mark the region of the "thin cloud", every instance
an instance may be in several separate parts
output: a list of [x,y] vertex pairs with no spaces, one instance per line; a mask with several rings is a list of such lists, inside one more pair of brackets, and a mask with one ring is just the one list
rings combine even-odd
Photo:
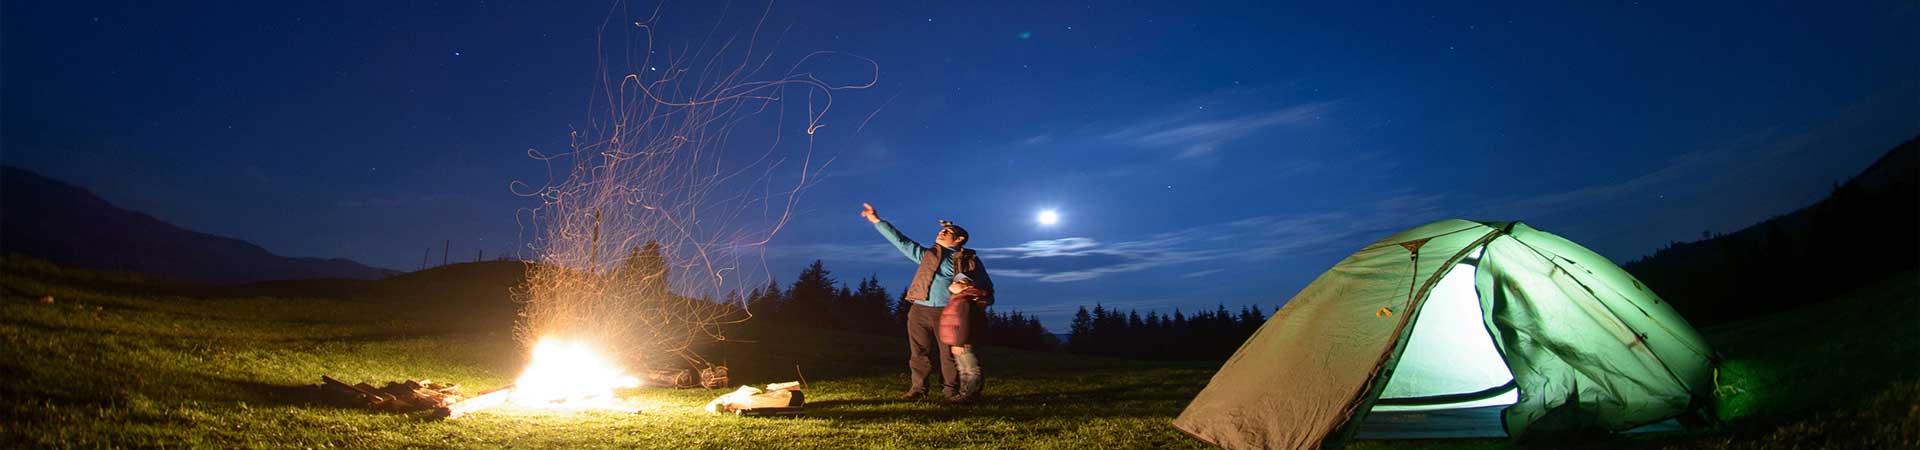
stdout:
[[1229,142],[1241,139],[1268,128],[1309,123],[1331,109],[1336,102],[1316,102],[1296,105],[1276,110],[1225,118],[1202,118],[1194,114],[1186,114],[1158,118],[1128,126],[1107,134],[1105,138],[1148,148],[1176,148],[1175,159],[1189,159],[1213,155]]
[[1226,269],[1209,269],[1211,270],[1206,270],[1188,273],[1182,276],[1184,278],[1198,278],[1218,273],[1223,271]]
[[1047,273],[1039,271],[1020,269],[1013,269],[991,268],[990,272],[992,276],[1003,278],[1039,278],[1047,275]]
[[[1102,242],[1088,236],[1031,241],[1012,246],[980,249],[984,257],[1020,261],[1018,271],[1008,276],[1052,283],[1083,281],[1111,275],[1198,265],[1243,264],[1290,256],[1354,250],[1388,233],[1441,218],[1445,197],[1431,194],[1404,194],[1381,199],[1352,211],[1310,214],[1258,216],[1155,234],[1136,240]],[[1060,266],[1092,260],[1101,262],[1092,266],[1065,268]],[[1183,277],[1201,277],[1224,269],[1185,273]],[[995,275],[1007,274],[1008,269],[995,269]]]
[[1600,204],[1611,205],[1626,198],[1647,196],[1655,189],[1671,185],[1682,179],[1697,178],[1702,174],[1746,173],[1757,161],[1771,160],[1785,153],[1805,148],[1801,145],[1779,145],[1769,151],[1755,152],[1757,148],[1773,140],[1775,133],[1771,128],[1750,134],[1724,145],[1683,154],[1667,165],[1626,180],[1585,186],[1573,189],[1516,199],[1505,204],[1502,208],[1509,211],[1526,211],[1538,213],[1554,212],[1570,208],[1588,208]]
[[1090,238],[1080,237],[1070,237],[1061,239],[1029,241],[1012,247],[993,248],[985,250],[997,253],[1004,252],[1015,255],[1019,258],[1054,257],[1059,256],[1083,256],[1087,250],[1100,246],[1097,242]]

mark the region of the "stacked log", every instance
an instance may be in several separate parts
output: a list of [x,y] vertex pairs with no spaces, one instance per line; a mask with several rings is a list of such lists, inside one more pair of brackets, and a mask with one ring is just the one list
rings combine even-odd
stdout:
[[314,386],[318,401],[342,407],[368,409],[378,411],[404,413],[423,411],[444,411],[464,398],[457,384],[434,383],[428,380],[407,380],[387,383],[383,386],[378,387],[365,383],[348,384],[332,377],[323,375],[321,384]]
[[646,369],[641,371],[640,377],[646,386],[653,386],[682,388],[700,386],[692,370],[682,369]]
[[645,369],[640,371],[640,378],[646,386],[684,388],[703,387],[708,389],[723,388],[729,385],[729,372],[725,366],[713,365],[696,371],[682,368],[654,369]]
[[707,389],[711,389],[724,388],[729,385],[729,372],[726,366],[710,366],[700,371],[700,386]]

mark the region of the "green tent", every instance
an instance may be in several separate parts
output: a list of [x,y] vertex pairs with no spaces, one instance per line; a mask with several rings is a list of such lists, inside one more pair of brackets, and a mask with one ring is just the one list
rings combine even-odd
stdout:
[[1710,351],[1703,339],[1661,299],[1608,259],[1565,239],[1521,224],[1444,220],[1401,232],[1364,248],[1332,267],[1297,294],[1243,344],[1172,424],[1188,434],[1223,448],[1335,448],[1369,428],[1390,430],[1395,426],[1369,417],[1465,427],[1442,419],[1487,410],[1495,435],[1522,437],[1578,430],[1623,431],[1680,416],[1704,404],[1712,390]]

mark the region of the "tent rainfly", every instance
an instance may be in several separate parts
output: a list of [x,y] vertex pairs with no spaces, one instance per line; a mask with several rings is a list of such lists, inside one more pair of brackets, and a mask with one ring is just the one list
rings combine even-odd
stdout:
[[1699,411],[1712,393],[1710,348],[1669,305],[1611,261],[1568,240],[1518,223],[1444,220],[1401,232],[1364,248],[1333,266],[1290,300],[1239,348],[1172,424],[1187,434],[1225,449],[1304,449],[1342,446],[1377,419],[1416,410],[1412,418],[1444,429],[1448,412],[1487,411],[1493,434],[1519,438],[1585,430],[1623,431]]

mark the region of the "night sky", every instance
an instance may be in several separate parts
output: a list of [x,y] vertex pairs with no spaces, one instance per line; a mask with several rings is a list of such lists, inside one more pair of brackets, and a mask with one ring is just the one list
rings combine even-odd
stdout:
[[[1920,133],[1920,13],[1911,2],[1740,2],[1674,5],[1633,2],[1521,2],[1505,5],[1164,2],[908,2],[775,3],[766,21],[767,48],[782,59],[824,49],[869,57],[881,67],[877,86],[838,94],[815,153],[834,160],[765,251],[764,270],[783,283],[816,258],[847,283],[874,273],[896,294],[914,270],[856,214],[864,200],[913,237],[930,243],[940,218],[966,225],[1000,287],[1000,306],[1037,314],[1057,333],[1076,305],[1187,311],[1256,304],[1269,311],[1343,256],[1394,231],[1443,218],[1525,221],[1624,262],[1708,232],[1728,232],[1811,203],[1895,144]],[[249,240],[281,255],[349,258],[377,266],[411,271],[450,238],[456,260],[524,249],[515,209],[531,206],[508,183],[544,176],[527,149],[560,150],[589,114],[601,22],[620,28],[653,6],[633,3],[625,12],[597,2],[347,2],[289,6],[276,2],[59,2],[6,0],[0,37],[4,162],[89,188],[111,202],[191,229]],[[686,43],[745,33],[766,4],[687,2],[667,7],[656,28],[662,41]],[[1060,223],[1042,227],[1034,217],[1057,209]]]

